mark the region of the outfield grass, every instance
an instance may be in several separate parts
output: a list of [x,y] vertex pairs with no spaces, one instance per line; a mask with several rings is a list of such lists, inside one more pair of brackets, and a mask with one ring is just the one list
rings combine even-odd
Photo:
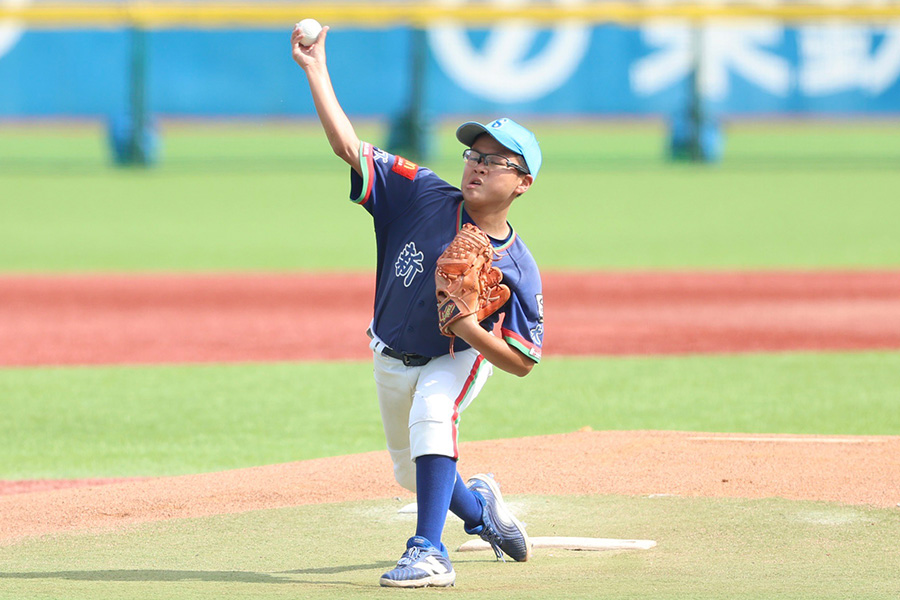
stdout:
[[[532,535],[581,535],[593,537],[656,540],[659,546],[648,551],[580,552],[537,549],[530,563],[495,563],[492,553],[450,553],[458,576],[456,588],[414,592],[378,589],[377,578],[392,566],[415,517],[395,513],[401,504],[390,500],[300,507],[141,525],[123,531],[54,535],[0,548],[0,599],[66,598],[72,600],[104,598],[128,599],[285,598],[331,599],[346,598],[381,598],[393,594],[437,594],[454,597],[562,600],[571,598],[675,600],[789,598],[797,600],[894,600],[900,585],[895,541],[900,534],[900,513],[892,510],[779,500],[720,500],[662,497],[576,497],[518,496],[512,506],[528,522]],[[467,538],[459,521],[451,517],[443,541],[453,550]]]
[[[536,123],[546,159],[538,183],[515,206],[511,218],[544,268],[671,269],[889,267],[900,266],[900,247],[896,227],[900,213],[895,191],[900,185],[900,124],[741,125],[728,129],[728,152],[721,166],[670,164],[663,157],[664,133],[658,124]],[[0,189],[14,191],[0,195],[0,271],[173,271],[374,269],[374,245],[369,216],[348,201],[348,170],[331,152],[317,125],[287,124],[172,126],[164,128],[164,162],[150,171],[109,167],[102,129],[93,125],[66,130],[6,127],[0,131]],[[428,164],[452,183],[458,181],[463,166],[451,126],[439,129],[438,155]],[[386,136],[377,127],[363,125],[359,134],[378,143]]]
[[[220,470],[384,449],[384,443],[369,363],[324,363],[28,369],[0,369],[0,461],[0,479],[173,475]],[[725,432],[853,434],[896,434],[900,429],[900,413],[896,409],[896,392],[900,387],[900,353],[805,354],[620,358],[546,359],[528,378],[520,379],[498,372],[477,401],[462,415],[461,440],[468,441],[570,432],[580,428],[632,430],[656,429]]]

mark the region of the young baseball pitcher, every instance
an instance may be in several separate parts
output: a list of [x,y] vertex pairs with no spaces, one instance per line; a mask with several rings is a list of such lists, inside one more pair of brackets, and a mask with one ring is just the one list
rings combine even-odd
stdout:
[[[543,332],[543,303],[539,271],[527,247],[506,220],[512,203],[532,185],[541,165],[541,151],[533,133],[508,118],[485,124],[466,122],[457,129],[456,136],[465,147],[461,188],[454,187],[426,168],[360,141],[336,98],[326,65],[327,26],[309,46],[302,45],[299,27],[292,32],[292,56],[305,73],[320,121],[335,154],[350,165],[350,198],[372,215],[376,237],[377,263],[374,316],[369,331],[377,392],[386,439],[397,483],[417,494],[417,527],[396,567],[381,576],[380,585],[395,587],[451,586],[457,577],[441,539],[448,508],[464,522],[465,531],[489,541],[499,560],[505,554],[517,561],[527,561],[532,549],[523,525],[510,513],[492,476],[476,474],[465,483],[457,471],[459,419],[496,367],[523,377],[540,361]],[[492,333],[501,315],[500,335]]]

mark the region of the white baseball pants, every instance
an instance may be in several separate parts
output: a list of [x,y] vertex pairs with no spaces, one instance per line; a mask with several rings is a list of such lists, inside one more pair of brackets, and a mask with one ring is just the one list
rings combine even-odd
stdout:
[[471,349],[435,358],[422,367],[407,367],[399,360],[382,355],[379,350],[384,345],[376,337],[369,346],[373,349],[374,376],[387,445],[393,464],[395,478],[400,485],[411,491],[416,492],[415,458],[426,455],[439,455],[458,458],[458,428],[460,415],[476,397],[493,371],[493,367],[478,351]]

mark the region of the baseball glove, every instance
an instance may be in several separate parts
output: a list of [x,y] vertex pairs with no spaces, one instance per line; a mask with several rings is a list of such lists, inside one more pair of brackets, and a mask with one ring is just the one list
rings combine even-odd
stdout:
[[501,283],[503,273],[492,264],[495,253],[488,236],[478,228],[470,224],[465,224],[437,261],[435,276],[439,326],[442,334],[451,338],[455,337],[449,327],[454,322],[475,313],[479,322],[496,312],[510,297],[509,287]]

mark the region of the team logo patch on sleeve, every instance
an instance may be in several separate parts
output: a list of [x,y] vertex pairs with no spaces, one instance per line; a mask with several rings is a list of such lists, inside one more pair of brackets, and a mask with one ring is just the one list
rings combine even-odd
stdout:
[[402,157],[397,156],[395,161],[392,167],[392,171],[412,181],[415,177],[418,171],[419,167],[418,165]]

